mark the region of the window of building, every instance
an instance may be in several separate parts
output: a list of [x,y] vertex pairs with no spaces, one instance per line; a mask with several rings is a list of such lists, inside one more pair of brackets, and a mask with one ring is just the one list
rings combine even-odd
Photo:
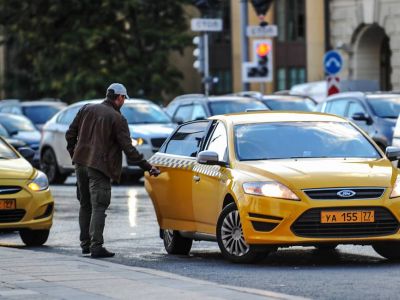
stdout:
[[305,39],[305,0],[280,0],[276,2],[277,7],[276,10],[277,24],[279,29],[278,38],[279,41],[301,41]]
[[290,67],[288,68],[279,68],[277,72],[277,76],[276,85],[277,90],[285,90],[289,89],[294,85],[304,83],[306,82],[306,71],[304,67]]

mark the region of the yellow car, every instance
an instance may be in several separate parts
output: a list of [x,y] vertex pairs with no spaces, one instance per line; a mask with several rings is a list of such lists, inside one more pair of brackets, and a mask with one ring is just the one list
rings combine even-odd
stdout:
[[52,223],[54,206],[54,202],[50,192],[47,178],[45,174],[33,168],[29,162],[23,158],[32,159],[34,155],[34,151],[28,148],[21,148],[19,153],[12,148],[12,147],[0,137],[0,232],[19,231],[22,241],[29,246],[37,246],[42,245],[47,241]]
[[391,164],[400,156],[400,149],[389,147],[385,155],[369,137],[352,123],[337,116],[315,113],[273,112],[249,112],[213,117],[207,120],[190,122],[179,126],[150,161],[161,169],[162,173],[157,178],[146,176],[145,187],[153,202],[165,247],[169,254],[188,254],[193,240],[217,241],[223,256],[234,262],[250,262],[278,248],[297,245],[314,246],[320,249],[333,249],[339,244],[372,245],[377,252],[388,259],[400,259],[400,236],[399,231],[400,209],[400,180],[398,169]]

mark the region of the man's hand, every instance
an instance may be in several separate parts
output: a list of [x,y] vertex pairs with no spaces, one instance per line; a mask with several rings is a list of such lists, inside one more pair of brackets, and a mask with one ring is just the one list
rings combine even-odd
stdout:
[[149,171],[150,176],[152,176],[157,177],[161,172],[156,166],[152,166],[152,167]]

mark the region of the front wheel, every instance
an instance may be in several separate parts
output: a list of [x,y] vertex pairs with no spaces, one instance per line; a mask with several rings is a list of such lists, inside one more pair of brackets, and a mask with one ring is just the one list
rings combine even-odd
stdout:
[[192,245],[193,240],[189,238],[182,237],[179,232],[180,231],[165,229],[167,230],[163,230],[163,236],[164,246],[168,254],[175,254],[186,255],[190,252]]
[[400,242],[387,242],[381,244],[381,243],[373,245],[374,250],[379,254],[384,257],[390,260],[400,260]]
[[63,184],[68,176],[70,174],[62,174],[59,170],[55,153],[54,152],[51,148],[46,148],[48,149],[45,149],[42,155],[40,165],[41,169],[47,176],[50,183],[55,184]]
[[266,255],[267,249],[263,252],[257,251],[252,246],[247,244],[244,238],[239,213],[235,203],[231,203],[222,210],[217,223],[217,241],[222,254],[225,258],[235,263],[250,263],[255,261]]
[[20,231],[20,236],[25,245],[30,246],[40,246],[44,244],[47,240],[49,235],[50,230],[24,230]]

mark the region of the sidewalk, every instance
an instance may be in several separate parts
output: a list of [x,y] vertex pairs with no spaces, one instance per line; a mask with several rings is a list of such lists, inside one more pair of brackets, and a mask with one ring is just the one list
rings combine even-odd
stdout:
[[239,299],[253,300],[264,299],[303,299],[303,298],[266,291],[229,286],[220,285],[205,281],[193,279],[155,270],[127,266],[111,263],[106,260],[92,259],[90,257],[70,256],[24,249],[0,247],[0,299],[72,299],[76,300],[81,299],[156,299],[168,300],[189,299],[193,300],[224,299],[234,300]]

